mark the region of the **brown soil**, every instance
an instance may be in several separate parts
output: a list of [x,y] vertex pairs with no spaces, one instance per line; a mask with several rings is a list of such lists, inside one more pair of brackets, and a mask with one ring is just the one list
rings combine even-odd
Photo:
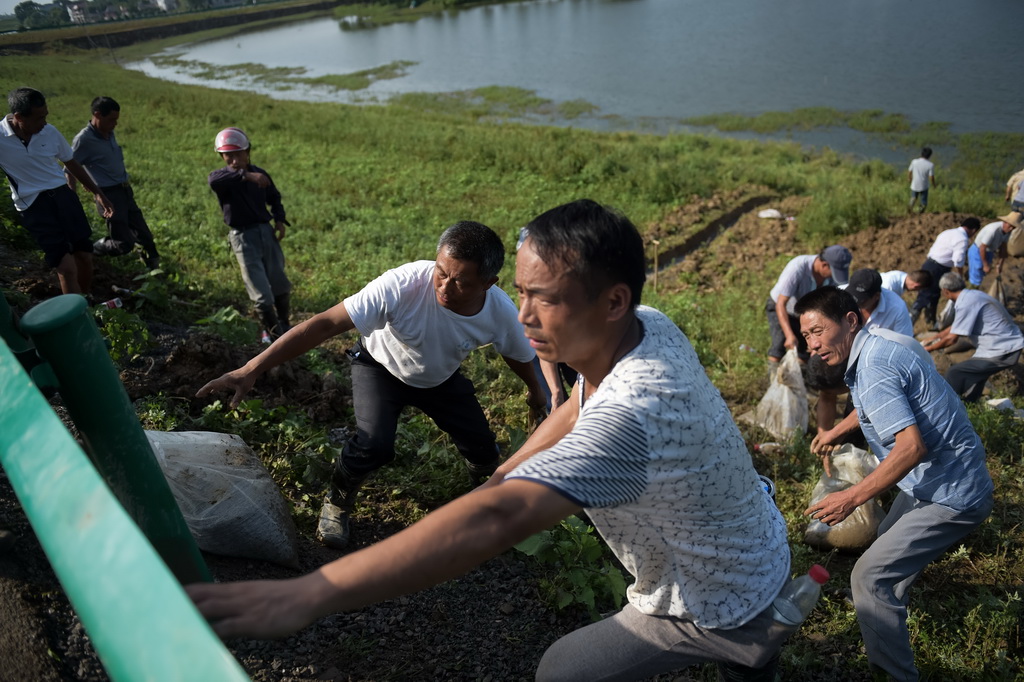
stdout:
[[[509,552],[460,579],[416,595],[352,613],[333,616],[282,642],[234,642],[230,647],[254,680],[454,679],[491,680],[528,679],[549,642],[587,621],[585,614],[570,610],[553,614],[537,599],[534,569]],[[4,660],[0,680],[102,680],[107,679],[78,621],[58,585],[5,478],[0,471],[0,529],[9,528],[17,539],[13,547],[0,550],[0,660]],[[711,241],[661,272],[661,289],[683,286],[675,273],[692,273],[683,279],[709,291],[731,286],[734,273],[759,268],[778,256],[805,252],[797,240],[798,217],[807,200],[794,197],[779,199],[735,195],[695,201],[674,211],[650,230],[661,237],[698,232]],[[211,335],[153,324],[157,347],[121,372],[128,394],[133,400],[160,393],[187,401],[194,415],[208,402],[192,399],[202,382],[243,364],[260,346],[237,348]],[[899,218],[888,228],[867,230],[842,240],[855,253],[854,267],[912,270],[920,266],[935,235],[964,217],[947,213]],[[294,362],[261,379],[254,394],[269,406],[302,404],[315,421],[343,424],[350,404],[344,382],[318,376]],[[54,277],[33,254],[15,254],[0,245],[0,289],[21,294],[19,311],[58,293]],[[297,573],[262,562],[207,556],[212,572],[221,580],[289,577]],[[340,555],[304,535],[300,539],[300,569],[306,572]],[[382,520],[360,524],[355,550],[401,530],[398,522]],[[1004,274],[1011,312],[1021,321],[1021,266],[1011,258]],[[1016,394],[1024,381],[1020,367],[998,375],[997,383]],[[95,300],[108,299],[112,278],[104,273],[101,261],[93,293]],[[767,220],[756,217],[758,209],[773,206],[794,220]],[[941,370],[952,358],[935,354]]]
[[[720,226],[720,236],[661,272],[659,290],[666,291],[692,285],[692,276],[696,275],[697,284],[702,290],[713,291],[734,286],[733,274],[763,268],[766,263],[782,255],[793,255],[810,252],[797,239],[800,212],[809,200],[799,197],[788,197],[766,205],[793,219],[762,219],[757,216],[758,208],[745,213],[732,223]],[[870,266],[881,271],[895,270],[912,271],[921,266],[936,235],[943,230],[955,227],[969,215],[950,213],[929,213],[895,218],[887,228],[869,228],[839,240],[855,254],[851,270]],[[1020,295],[1024,278],[1024,259],[1007,258],[1002,277],[1007,307],[1018,323],[1024,324],[1024,303]],[[717,199],[681,207],[666,217],[658,227],[662,233],[684,228],[708,212],[707,204],[718,207]],[[1018,365],[1011,370],[999,373],[990,381],[1006,393],[1015,394],[1024,391],[1024,365]],[[958,353],[933,353],[936,364],[941,373],[951,364],[969,358],[973,351]],[[918,337],[927,332],[922,318],[915,327]],[[993,283],[995,274],[990,274],[981,285],[984,291]],[[906,301],[913,302],[915,294],[905,294]],[[690,277],[682,278],[672,275],[691,272]],[[982,225],[995,219],[981,216]],[[763,297],[756,304],[761,305],[769,292],[765,291]]]

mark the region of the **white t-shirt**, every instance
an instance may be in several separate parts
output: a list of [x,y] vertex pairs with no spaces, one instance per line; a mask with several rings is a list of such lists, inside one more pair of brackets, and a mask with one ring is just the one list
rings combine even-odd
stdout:
[[966,230],[963,226],[942,231],[936,238],[928,254],[928,258],[946,267],[962,267],[965,262],[970,239]]
[[893,292],[898,296],[902,296],[904,292],[907,273],[903,271],[888,271],[881,274],[883,289],[887,289]]
[[873,332],[879,328],[890,330],[905,336],[913,337],[913,324],[906,305],[902,298],[892,291],[883,287],[880,293],[879,303],[864,325],[868,331]]
[[922,156],[913,160],[910,164],[908,169],[912,175],[910,191],[920,192],[929,189],[929,180],[934,174],[934,164]]
[[10,115],[0,121],[0,167],[7,176],[11,189],[11,196],[17,210],[24,211],[31,205],[40,192],[57,188],[66,183],[62,165],[56,162],[65,162],[74,158],[71,147],[56,128],[48,123],[42,130],[31,137],[27,147],[12,129]]
[[953,334],[968,337],[977,347],[973,357],[981,358],[1001,356],[1024,348],[1024,335],[1004,306],[987,294],[978,290],[963,289],[955,302],[955,319],[949,331]]
[[572,431],[551,448],[531,457],[505,476],[541,482],[583,507],[616,556],[636,579],[627,592],[630,603],[643,613],[687,619],[702,627],[727,629],[741,626],[768,607],[788,578],[790,557],[784,520],[759,481],[744,442],[721,395],[708,378],[687,338],[664,314],[643,305],[636,310],[644,331],[640,344],[618,361],[583,407]]
[[999,220],[988,224],[981,228],[974,241],[975,246],[985,245],[987,252],[995,254],[1003,244],[1008,241],[1010,234],[1003,231],[1003,221]]
[[522,362],[531,362],[535,355],[517,318],[517,308],[506,293],[495,285],[487,290],[483,308],[475,315],[465,317],[438,304],[433,286],[434,261],[416,261],[388,271],[369,283],[358,293],[345,299],[344,305],[356,328],[360,332],[364,349],[393,375],[408,385],[418,388],[430,388],[441,384],[453,374],[472,350],[490,344],[503,356]]

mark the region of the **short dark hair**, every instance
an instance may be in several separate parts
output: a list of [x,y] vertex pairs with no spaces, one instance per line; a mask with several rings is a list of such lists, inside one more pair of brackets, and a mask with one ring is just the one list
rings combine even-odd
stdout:
[[631,291],[631,307],[639,305],[646,276],[646,264],[642,237],[631,221],[619,212],[589,199],[580,199],[549,210],[533,219],[525,228],[525,237],[531,241],[531,246],[542,261],[550,266],[554,261],[560,261],[574,277],[580,281],[591,300],[610,285],[625,283]]
[[964,227],[971,231],[979,231],[981,227],[980,220],[975,217],[969,217],[961,221],[960,226]]
[[91,104],[90,113],[97,113],[104,117],[108,115],[113,111],[120,111],[120,107],[117,101],[110,97],[100,96],[94,99]]
[[8,96],[8,104],[11,113],[23,116],[31,114],[32,110],[37,108],[46,106],[46,101],[44,95],[40,92],[34,89],[26,87],[22,87],[11,91]]
[[837,323],[841,322],[849,312],[855,313],[859,324],[863,325],[863,321],[858,304],[852,295],[846,291],[833,286],[825,286],[814,290],[800,298],[795,305],[795,312],[798,317],[807,312],[817,312]]
[[477,265],[478,274],[482,279],[487,280],[497,277],[504,263],[505,252],[503,243],[498,235],[488,227],[480,223],[471,221],[460,221],[447,228],[440,237],[437,246],[437,254],[446,248],[450,256],[456,260],[472,262]]
[[920,269],[909,272],[906,278],[919,284],[924,288],[928,288],[931,287],[933,280],[932,274],[926,270]]
[[923,146],[921,153],[921,157],[927,159],[932,155],[932,149],[929,147],[925,146],[924,148]]

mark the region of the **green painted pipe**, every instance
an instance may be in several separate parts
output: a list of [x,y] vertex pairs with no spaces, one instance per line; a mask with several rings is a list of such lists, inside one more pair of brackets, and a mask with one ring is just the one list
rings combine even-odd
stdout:
[[172,571],[183,584],[212,579],[155,457],[83,296],[68,294],[45,301],[28,311],[21,320],[21,328],[32,340],[40,356],[49,364],[59,383],[61,397],[83,440],[96,469]]
[[118,682],[235,682],[249,679],[199,614],[170,571],[104,483],[99,474],[32,383],[5,343],[0,342],[0,461],[47,556],[110,678]]

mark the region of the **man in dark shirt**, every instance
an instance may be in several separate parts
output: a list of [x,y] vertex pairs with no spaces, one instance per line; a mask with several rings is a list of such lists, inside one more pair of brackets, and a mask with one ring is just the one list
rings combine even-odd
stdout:
[[284,237],[287,221],[279,192],[266,171],[250,163],[250,141],[243,131],[233,127],[222,130],[216,137],[215,148],[227,165],[209,174],[208,181],[220,204],[226,224],[230,227],[229,241],[238,261],[248,296],[255,306],[257,316],[270,338],[275,339],[290,329],[289,315],[291,284],[285,273],[283,252],[279,243]]
[[[130,253],[137,242],[141,244],[145,253],[142,260],[151,271],[159,266],[159,255],[153,236],[141,210],[136,203],[124,162],[122,150],[115,137],[114,129],[118,124],[121,106],[111,97],[99,96],[92,101],[90,123],[77,134],[72,143],[75,160],[89,171],[96,183],[114,206],[114,214],[107,218],[108,236],[95,242],[93,246],[94,253],[101,255],[124,255]],[[73,186],[75,180],[67,173],[69,186]],[[97,208],[103,216],[103,207],[97,203]]]

